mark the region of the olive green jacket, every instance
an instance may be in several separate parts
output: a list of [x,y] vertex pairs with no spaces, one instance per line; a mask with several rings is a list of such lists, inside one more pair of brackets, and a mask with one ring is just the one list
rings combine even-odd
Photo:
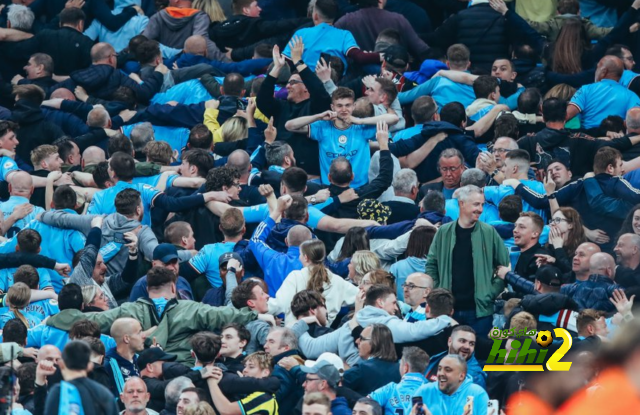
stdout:
[[[468,259],[473,262],[475,290],[476,314],[478,318],[493,315],[493,306],[495,299],[504,289],[504,281],[494,275],[494,271],[499,265],[510,266],[509,252],[496,230],[491,226],[481,222],[477,222],[475,228],[471,234],[473,257]],[[456,229],[457,221],[442,226],[436,234],[428,254],[425,273],[431,276],[435,287],[451,290],[452,282],[452,255],[456,240]]]
[[[558,15],[545,22],[541,22],[527,21],[531,27],[547,38],[550,43],[555,42],[565,22],[568,18],[575,18],[579,16],[566,14],[567,15]],[[595,25],[588,19],[582,17],[582,23],[587,35],[590,40],[597,40],[607,35],[613,28],[602,28]]]
[[140,298],[132,303],[126,303],[114,309],[102,312],[83,313],[78,310],[67,310],[62,319],[56,315],[52,316],[45,323],[62,330],[69,331],[73,322],[84,319],[96,322],[100,327],[102,333],[109,334],[113,322],[118,318],[129,317],[136,319],[141,323],[143,330],[147,330],[154,326],[158,328],[145,340],[148,346],[154,337],[167,353],[178,355],[178,361],[192,366],[195,362],[190,353],[191,347],[189,343],[191,336],[201,331],[212,331],[218,329],[229,323],[245,324],[256,319],[259,314],[246,308],[239,310],[232,307],[214,307],[193,301],[173,299],[168,302],[162,315],[158,316],[154,303],[148,298]]

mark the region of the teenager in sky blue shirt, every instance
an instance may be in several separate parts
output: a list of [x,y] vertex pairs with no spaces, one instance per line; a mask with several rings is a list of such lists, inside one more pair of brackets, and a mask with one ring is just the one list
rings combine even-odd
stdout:
[[132,156],[118,151],[110,159],[109,172],[111,179],[115,182],[114,186],[95,193],[87,213],[92,214],[110,214],[116,212],[114,201],[117,194],[121,191],[129,188],[137,190],[141,196],[144,213],[141,224],[151,226],[151,209],[156,203],[169,212],[185,211],[202,206],[207,202],[213,200],[214,194],[210,192],[177,198],[173,198],[146,184],[131,182],[135,173],[135,162]]
[[302,117],[288,121],[285,126],[289,131],[308,134],[310,138],[319,142],[320,164],[322,183],[326,185],[330,184],[328,177],[331,162],[338,157],[345,157],[352,165],[354,177],[350,187],[357,188],[363,186],[368,182],[368,173],[370,161],[369,141],[375,140],[376,129],[375,125],[379,121],[384,121],[388,124],[396,124],[399,116],[391,113],[378,116],[359,119],[352,116],[354,107],[355,95],[353,91],[347,88],[339,87],[332,94],[331,110],[320,114]]

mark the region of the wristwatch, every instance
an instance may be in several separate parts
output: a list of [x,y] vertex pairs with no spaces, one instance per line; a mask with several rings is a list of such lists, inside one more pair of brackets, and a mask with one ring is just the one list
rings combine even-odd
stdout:
[[228,267],[227,270],[229,272],[236,274],[237,271],[235,267]]
[[314,205],[317,203],[317,199],[315,195],[313,196],[311,196],[310,201],[311,204]]
[[305,62],[301,59],[297,61],[294,66],[296,66],[296,67],[302,64],[305,64]]

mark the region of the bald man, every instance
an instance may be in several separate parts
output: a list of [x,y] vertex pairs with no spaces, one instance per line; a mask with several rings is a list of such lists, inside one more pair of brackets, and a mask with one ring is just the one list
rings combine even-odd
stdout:
[[106,156],[105,152],[102,148],[95,146],[89,146],[82,154],[82,165],[83,171],[88,166],[96,165],[101,162],[106,161]]
[[111,390],[115,396],[119,396],[123,391],[124,382],[132,376],[140,376],[137,364],[137,353],[141,352],[144,348],[144,342],[146,338],[146,333],[142,331],[142,327],[139,321],[132,318],[121,318],[114,321],[111,327],[110,335],[116,342],[116,347],[107,351],[104,366],[111,380]]
[[156,415],[157,412],[147,408],[147,405],[150,399],[150,395],[147,389],[145,382],[139,377],[130,377],[124,384],[123,392],[120,394],[120,398],[126,409],[120,414],[125,415]]
[[48,361],[52,363],[57,364],[62,357],[61,352],[56,346],[50,345],[44,345],[39,349],[37,357],[37,362],[44,361]]
[[561,288],[560,293],[568,296],[574,300],[579,305],[580,309],[590,308],[606,312],[615,312],[617,308],[609,301],[615,289],[624,289],[619,285],[614,283],[616,269],[616,265],[613,257],[607,253],[597,252],[592,255],[589,261],[590,267],[590,275],[587,281],[576,281],[575,283],[566,285]]
[[241,187],[239,195],[240,200],[244,202],[246,206],[253,206],[266,203],[266,199],[261,195],[257,187],[248,184],[251,173],[252,167],[249,154],[244,150],[235,150],[228,156],[227,165],[233,167],[241,173],[239,180]]
[[401,294],[404,302],[411,306],[411,312],[406,314],[404,319],[409,322],[426,320],[425,307],[427,295],[431,292],[434,287],[433,279],[427,274],[420,272],[416,272],[407,276],[405,281],[400,283],[397,288],[399,295]]
[[116,68],[117,64],[117,55],[113,47],[107,43],[100,42],[91,47],[91,66],[77,71],[77,77],[69,78],[63,82],[58,84],[58,88],[65,88],[73,92],[77,86],[82,86],[90,96],[102,99],[111,99],[112,94],[120,87],[124,86],[132,90],[139,102],[148,102],[161,88],[164,78],[164,74],[168,73],[168,68],[162,64],[157,66],[153,75],[140,84],[133,80]]
[[207,55],[207,45],[206,41],[204,37],[200,35],[193,35],[188,38],[185,42],[184,47],[184,53],[189,54],[206,57]]
[[614,249],[616,256],[616,261],[619,265],[616,271],[616,282],[627,288],[640,285],[640,235],[633,233],[628,233],[620,236]]
[[567,108],[566,120],[570,120],[579,114],[582,127],[586,129],[597,128],[606,117],[612,115],[617,115],[624,118],[629,110],[634,107],[640,106],[640,98],[633,92],[618,83],[625,67],[621,59],[607,54],[600,60],[597,66],[595,76],[595,83],[581,87],[572,98]]
[[12,237],[21,230],[40,213],[44,212],[43,208],[30,204],[30,199],[33,193],[34,189],[32,177],[29,173],[22,171],[18,171],[9,176],[9,188],[10,198],[6,201],[0,203],[0,210],[2,217],[0,223],[0,234],[8,238]]

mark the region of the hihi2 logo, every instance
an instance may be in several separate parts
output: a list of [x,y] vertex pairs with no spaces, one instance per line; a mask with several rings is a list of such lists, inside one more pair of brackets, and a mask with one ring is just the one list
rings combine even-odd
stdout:
[[[547,358],[548,348],[553,340],[551,331],[534,331],[520,330],[519,334],[511,330],[501,330],[494,328],[491,333],[494,342],[489,356],[482,371],[544,371],[543,364]],[[559,362],[572,347],[572,338],[567,330],[560,328],[554,328],[555,338],[561,338],[563,342],[559,348],[546,360],[546,368],[550,371],[570,371],[571,362]],[[531,348],[534,334],[536,342],[542,349]],[[513,338],[508,350],[506,346],[509,337]],[[506,340],[503,348],[503,340]]]

